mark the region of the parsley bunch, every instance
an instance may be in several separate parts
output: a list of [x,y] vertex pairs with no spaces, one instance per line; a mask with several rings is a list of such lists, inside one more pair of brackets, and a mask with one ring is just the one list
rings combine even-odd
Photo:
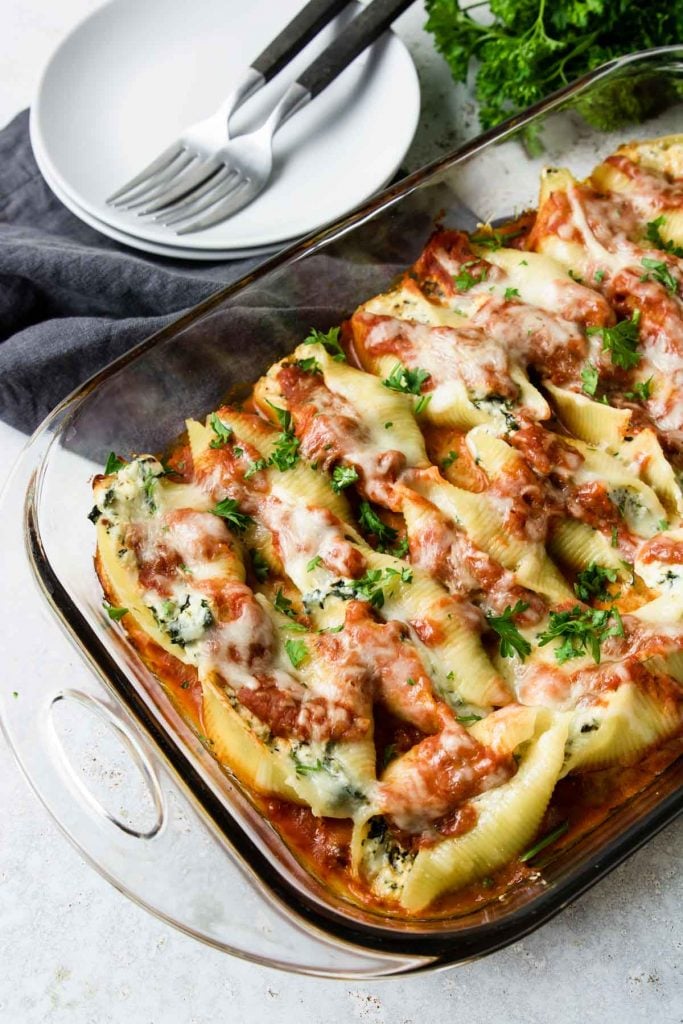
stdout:
[[548,629],[538,635],[538,646],[542,647],[556,639],[561,640],[561,644],[555,648],[554,654],[558,663],[562,664],[568,660],[590,653],[597,664],[601,661],[601,645],[608,637],[617,636],[624,637],[624,628],[618,609],[614,607],[608,610],[583,610],[577,605],[571,611],[551,612],[549,616]]
[[[426,0],[427,30],[434,35],[436,48],[445,57],[456,80],[466,82],[472,58],[478,62],[475,84],[481,126],[486,129],[613,58],[642,49],[679,42],[683,34],[683,6],[663,0],[561,0],[490,0],[489,4],[475,3],[462,8],[458,0]],[[601,86],[578,104],[584,117],[598,129],[608,129],[643,120],[672,101],[675,89],[642,72]]]

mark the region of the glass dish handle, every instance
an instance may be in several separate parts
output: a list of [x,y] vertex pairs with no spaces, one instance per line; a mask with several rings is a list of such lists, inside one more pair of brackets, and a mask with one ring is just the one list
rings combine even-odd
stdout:
[[[6,678],[22,680],[17,691],[0,690],[0,717],[7,740],[31,786],[69,840],[104,877],[140,905],[181,930],[224,951],[264,965],[329,977],[369,978],[427,967],[432,958],[385,955],[329,939],[287,910],[195,810],[172,769],[126,710],[116,703],[105,682],[89,661],[76,658],[62,631],[39,598],[17,525],[19,508],[9,522],[15,535],[6,548],[8,578],[13,579],[12,602],[23,623],[22,636],[35,638],[34,650],[27,651],[24,643],[7,645]],[[119,779],[136,769],[144,785],[143,798],[132,801],[133,817],[110,810],[111,800],[100,798],[90,782],[115,777]],[[58,720],[67,704],[94,716],[94,724],[65,735]],[[86,778],[69,755],[77,739],[86,743],[86,756],[76,763],[91,766]],[[110,751],[112,735],[117,740],[114,764]],[[16,491],[8,502],[20,504]]]

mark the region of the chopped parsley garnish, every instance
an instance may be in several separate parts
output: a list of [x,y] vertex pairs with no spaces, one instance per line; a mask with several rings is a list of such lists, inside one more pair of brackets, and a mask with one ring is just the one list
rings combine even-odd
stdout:
[[604,269],[600,269],[594,273],[594,280],[599,283],[604,279],[606,271]]
[[387,379],[383,381],[384,386],[392,390],[409,394],[420,395],[423,383],[431,376],[429,372],[420,368],[412,369],[404,366],[398,362]]
[[264,582],[268,576],[270,571],[269,564],[260,552],[253,547],[249,552],[252,568],[254,575],[259,582]]
[[583,284],[583,278],[579,275],[572,269],[568,269],[568,274],[572,280],[579,284]]
[[284,641],[284,647],[292,665],[296,670],[308,658],[308,649],[306,643],[302,640],[297,640],[289,638]]
[[312,375],[321,374],[322,372],[320,365],[314,356],[308,358],[296,360],[295,365],[303,372]]
[[222,420],[213,412],[209,418],[209,425],[216,436],[209,442],[209,447],[221,447],[228,442],[232,434],[232,427],[226,427]]
[[230,528],[239,533],[243,533],[254,520],[247,514],[240,512],[238,504],[236,500],[229,498],[225,498],[214,506],[210,511],[215,515],[225,519]]
[[108,455],[104,471],[104,475],[110,475],[116,473],[127,464],[112,451]]
[[584,393],[592,397],[595,396],[599,380],[599,373],[597,369],[591,362],[585,364],[581,372],[582,386]]
[[209,420],[211,429],[216,436],[210,442],[210,448],[219,448],[227,444],[230,440],[233,434],[232,429],[224,424],[216,414],[212,413]]
[[466,292],[476,285],[483,282],[487,279],[487,268],[483,267],[480,274],[477,278],[470,272],[468,268],[476,265],[478,261],[474,260],[464,263],[457,275],[454,275],[453,280],[455,287],[461,292]]
[[329,355],[336,361],[346,361],[346,356],[339,341],[340,327],[333,327],[326,332],[322,332],[312,328],[310,332],[303,344],[321,344]]
[[401,582],[408,583],[412,582],[413,577],[412,570],[405,568],[399,570],[389,567],[384,570],[376,569],[370,569],[359,579],[350,581],[349,585],[355,597],[368,601],[374,608],[382,608],[385,602],[385,594],[382,586],[388,584],[396,577],[400,578]]
[[243,449],[240,447],[235,446],[232,450],[235,457],[240,458],[244,453]]
[[665,519],[661,519],[658,523],[658,528],[660,531],[664,531],[668,529],[668,521]]
[[661,234],[660,229],[665,223],[665,215],[661,215],[653,221],[647,223],[646,230],[646,238],[654,247],[679,258],[683,258],[683,247],[678,246],[671,240],[665,240]]
[[520,298],[520,294],[519,290],[513,287],[507,287],[505,291],[504,296],[505,301],[509,301],[516,298]]
[[442,469],[448,469],[459,457],[459,453],[453,450],[449,450],[448,454],[442,461]]
[[662,285],[672,294],[676,294],[678,289],[678,283],[676,279],[672,274],[670,269],[664,261],[644,257],[641,261],[642,266],[649,272],[641,277],[640,281],[646,281],[653,279]]
[[429,404],[431,400],[432,395],[421,395],[414,407],[414,411],[416,415],[420,415],[426,409]]
[[124,615],[128,613],[129,609],[125,607],[118,606],[114,606],[105,601],[103,602],[103,606],[106,611],[109,618],[118,623],[122,619]]
[[331,480],[331,485],[334,492],[339,493],[344,489],[356,482],[359,478],[357,471],[354,467],[339,465],[334,468]]
[[381,518],[376,514],[367,500],[363,500],[360,504],[358,516],[359,525],[366,533],[375,535],[377,539],[380,550],[389,548],[396,542],[398,535],[398,531],[383,522]]
[[590,327],[586,330],[588,335],[598,334],[602,335],[602,351],[610,351],[613,364],[626,370],[634,368],[640,361],[640,354],[635,350],[638,343],[638,328],[640,320],[640,310],[635,310],[630,320],[624,320],[611,327]]
[[416,680],[409,676],[406,680],[406,685],[411,686],[411,687],[417,685]]
[[281,588],[279,588],[277,592],[273,603],[275,610],[288,617],[295,617],[295,612],[292,605],[292,601],[285,596]]
[[404,559],[409,551],[409,543],[407,537],[403,537],[395,547],[388,552],[394,557]]
[[642,381],[635,384],[633,391],[625,392],[624,395],[627,399],[646,401],[651,397],[653,376],[652,376],[645,381]]
[[601,644],[608,638],[614,636],[624,636],[623,624],[618,609],[614,608],[607,610],[585,610],[576,605],[571,611],[559,612],[550,612],[548,629],[538,635],[538,643],[541,648],[556,639],[563,641],[555,650],[555,657],[559,664],[563,664],[568,660],[590,653],[598,665],[601,659]]
[[457,715],[456,720],[460,725],[467,726],[472,725],[478,721],[482,720],[482,716],[474,714],[468,715]]
[[384,427],[385,429],[389,429],[394,426],[392,421],[387,421],[386,423],[385,421]]
[[591,562],[586,569],[578,573],[574,588],[576,595],[583,601],[588,602],[592,599],[607,601],[611,596],[606,584],[616,582],[618,574],[616,569],[599,566],[595,562]]
[[309,572],[313,571],[316,567],[322,564],[322,559],[320,555],[317,555],[309,561],[305,569]]
[[292,417],[289,411],[276,406],[272,403],[268,402],[271,408],[275,411],[282,430],[277,438],[268,463],[275,465],[282,472],[294,467],[298,461],[300,442],[293,432],[292,427]]
[[528,608],[528,603],[521,601],[517,601],[514,607],[507,606],[501,616],[486,615],[489,626],[500,636],[500,655],[506,658],[513,657],[515,653],[523,660],[531,651],[531,646],[518,630],[513,620],[514,616],[523,612]]
[[305,776],[317,772],[327,770],[325,763],[319,757],[314,763],[308,764],[299,760],[293,751],[291,755],[293,762],[294,760],[296,774],[300,776]]
[[251,462],[244,474],[244,480],[249,479],[258,472],[267,468],[268,466],[268,461],[262,458],[260,458],[253,462]]
[[569,823],[566,821],[560,825],[541,839],[521,855],[519,859],[523,862],[527,862],[566,833],[569,828]]

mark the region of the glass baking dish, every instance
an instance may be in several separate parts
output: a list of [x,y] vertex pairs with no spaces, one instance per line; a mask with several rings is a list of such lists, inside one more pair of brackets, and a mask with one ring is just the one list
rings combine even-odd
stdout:
[[[2,562],[14,588],[1,590],[0,613],[6,636],[31,636],[32,643],[7,644],[1,721],[26,776],[66,834],[103,875],[149,910],[196,937],[239,956],[285,969],[337,977],[373,977],[454,964],[499,949],[540,925],[638,848],[675,816],[683,803],[683,767],[680,760],[574,844],[549,857],[532,878],[466,913],[440,920],[404,921],[377,916],[334,895],[309,874],[199,741],[103,611],[101,591],[92,564],[94,533],[86,515],[91,504],[90,479],[112,450],[123,453],[161,450],[183,430],[185,416],[201,417],[227,396],[236,397],[313,326],[326,330],[390,282],[393,276],[417,257],[436,221],[467,229],[534,205],[541,165],[567,163],[579,177],[622,141],[683,130],[683,48],[672,47],[621,58],[389,189],[336,224],[277,255],[111,364],[57,408],[29,442],[6,489],[2,511]],[[67,734],[56,723],[66,705],[87,710],[112,730],[140,775],[144,798],[137,825],[108,809],[70,766]],[[645,123],[597,133],[580,116],[587,98],[605,103],[633,75],[660,107]],[[64,634],[83,657],[72,659]]]

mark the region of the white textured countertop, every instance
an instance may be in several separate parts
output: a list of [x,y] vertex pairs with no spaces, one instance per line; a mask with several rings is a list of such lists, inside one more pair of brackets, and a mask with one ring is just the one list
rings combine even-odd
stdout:
[[[436,975],[373,983],[328,982],[290,976],[244,963],[204,947],[151,917],[104,882],[66,842],[20,775],[4,742],[0,744],[0,1024],[209,1024],[222,1019],[232,1024],[343,1024],[355,1020],[371,1024],[442,1024],[584,1024],[595,1021],[604,1024],[679,1024],[683,1020],[681,987],[683,878],[680,853],[683,823],[669,828],[552,922],[511,948],[479,962]],[[0,125],[29,103],[41,68],[59,38],[81,17],[97,6],[95,0],[4,0],[0,38]],[[408,159],[411,169],[451,147],[466,128],[471,113],[449,84],[449,76],[420,27],[424,16],[418,4],[400,20],[399,29],[413,52],[422,81],[423,122]],[[0,483],[22,442],[21,436],[0,423]],[[12,642],[30,644],[33,638],[14,636]]]

